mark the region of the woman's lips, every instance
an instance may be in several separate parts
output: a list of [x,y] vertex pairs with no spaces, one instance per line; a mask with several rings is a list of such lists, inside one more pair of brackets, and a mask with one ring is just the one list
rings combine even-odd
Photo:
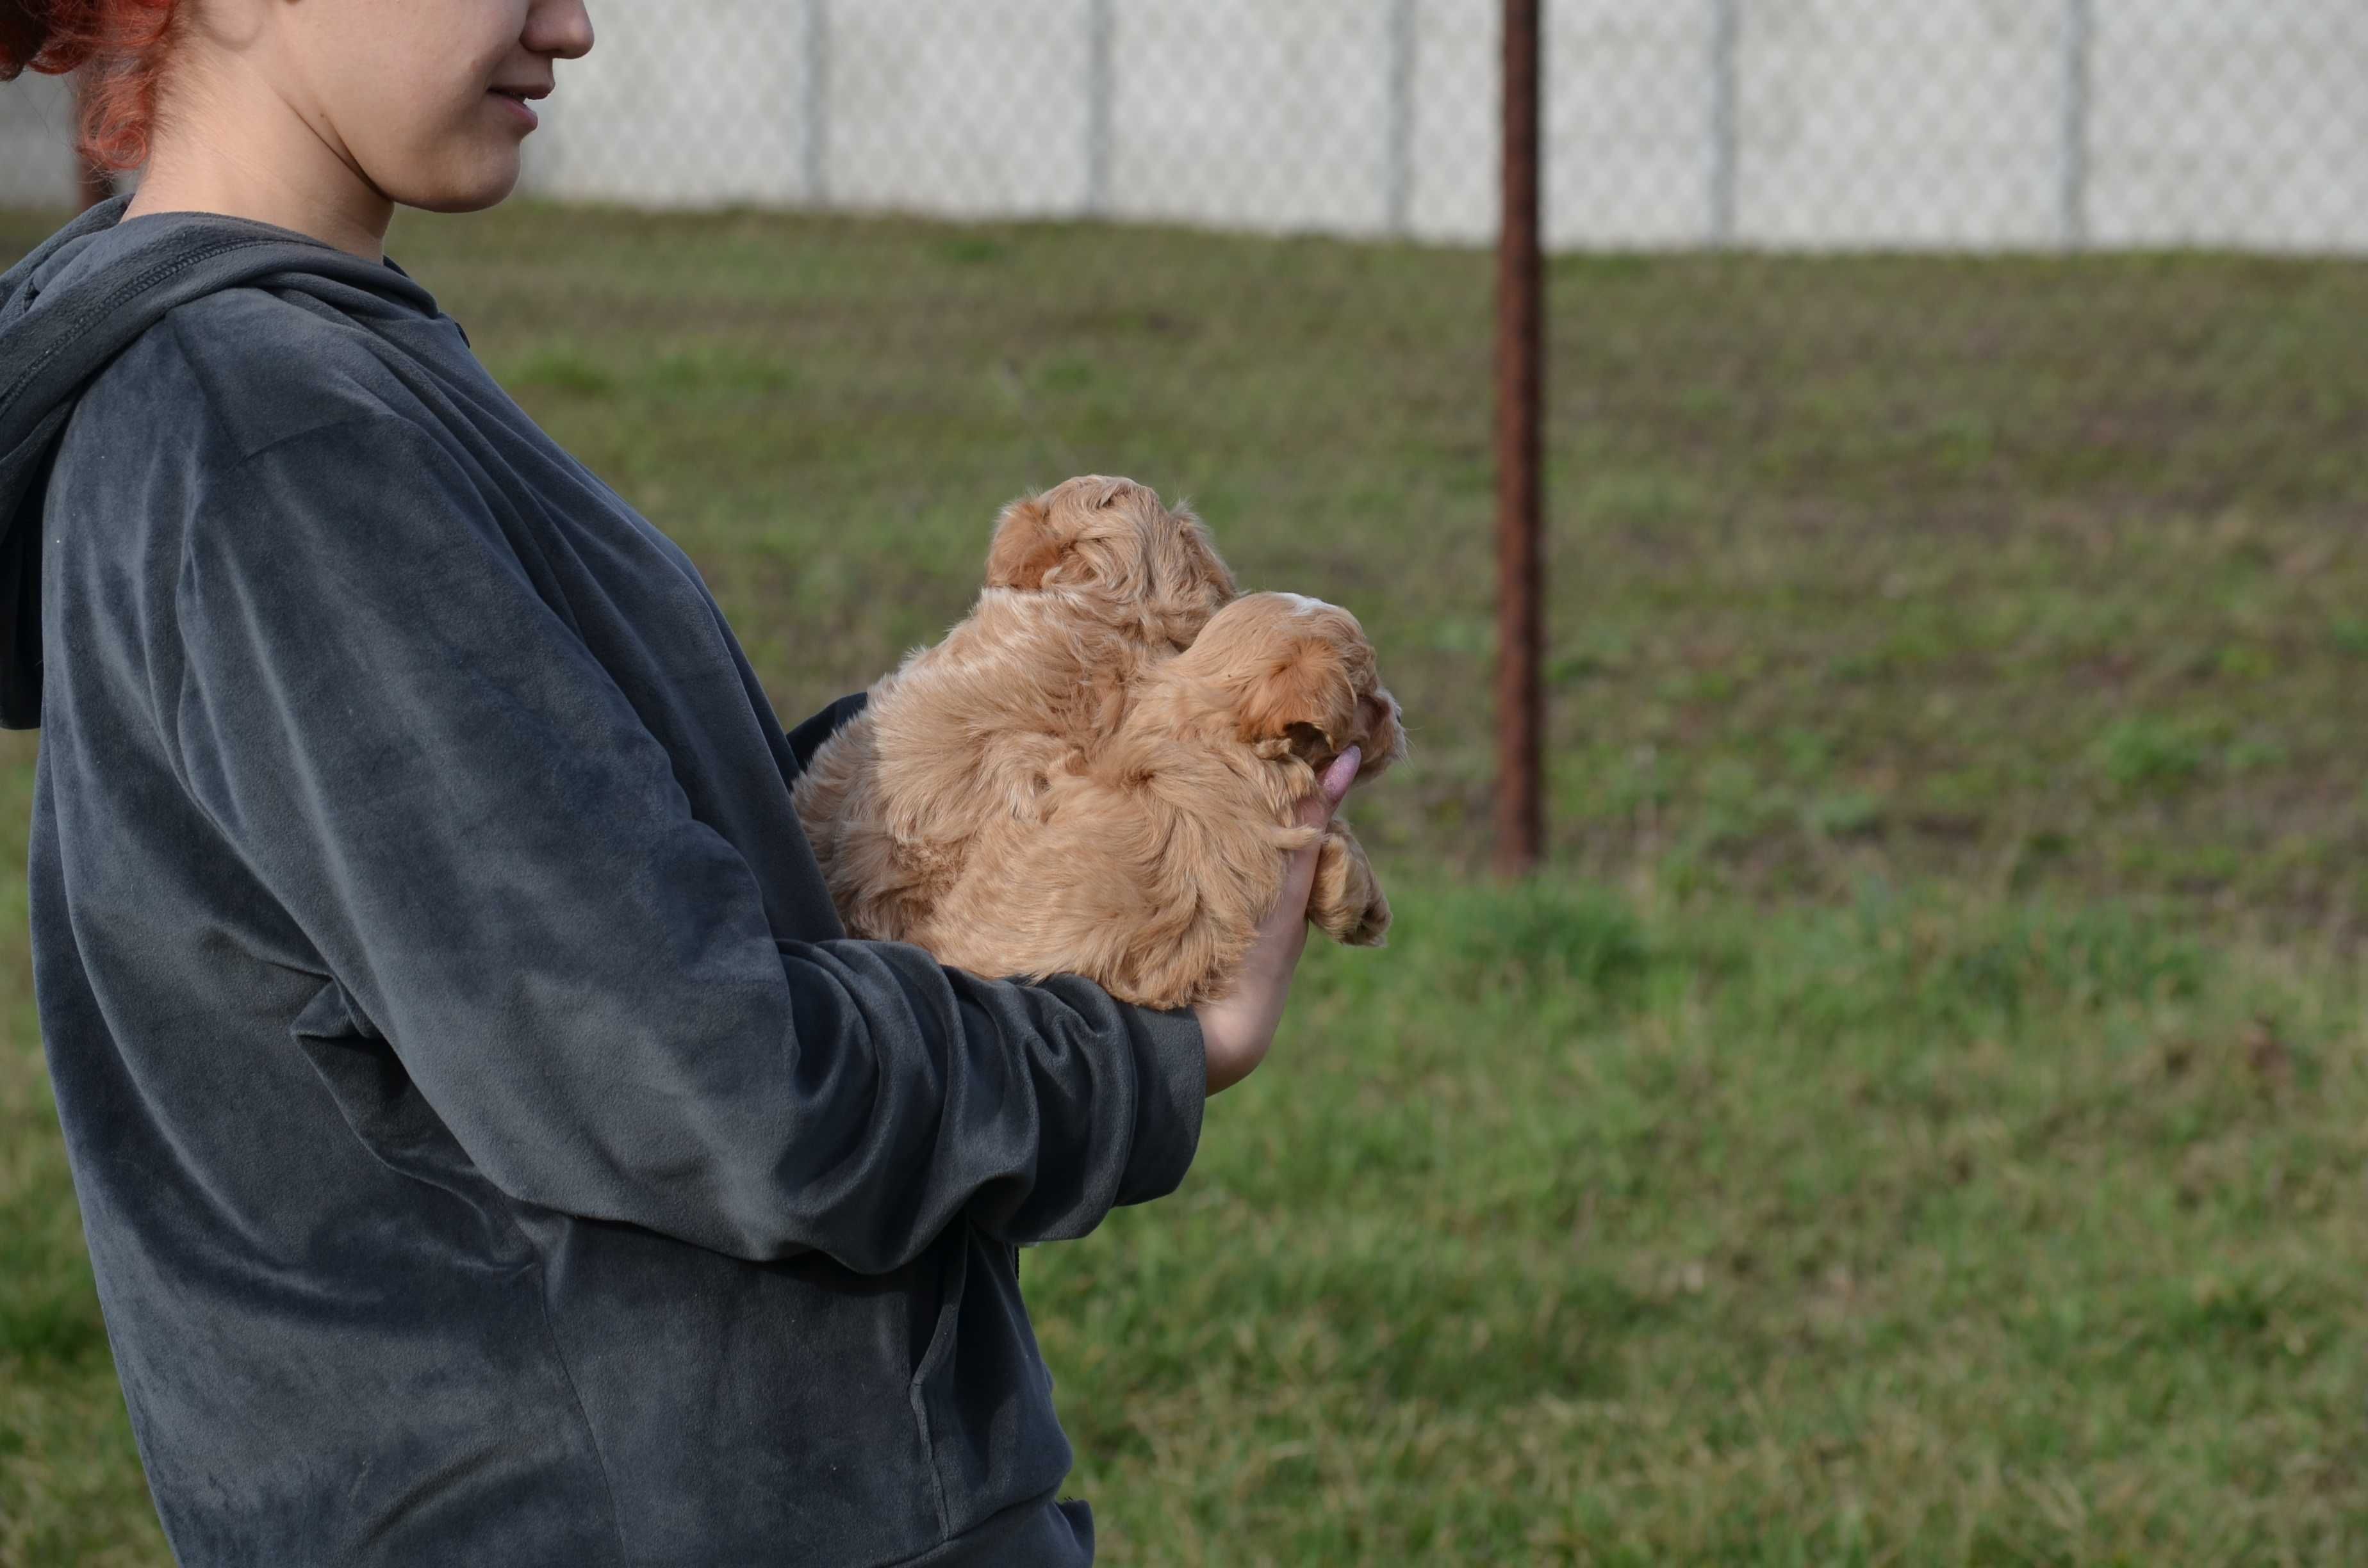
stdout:
[[509,93],[495,90],[489,92],[488,97],[497,101],[516,116],[523,126],[529,131],[539,126],[539,118],[530,105],[521,97]]

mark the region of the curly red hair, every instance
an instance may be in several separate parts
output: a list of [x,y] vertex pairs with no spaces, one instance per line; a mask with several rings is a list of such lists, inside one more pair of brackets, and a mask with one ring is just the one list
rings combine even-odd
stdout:
[[173,40],[181,0],[0,0],[0,81],[12,80],[26,68],[51,75],[83,71],[77,146],[82,156],[97,170],[130,170],[146,162],[159,83]]

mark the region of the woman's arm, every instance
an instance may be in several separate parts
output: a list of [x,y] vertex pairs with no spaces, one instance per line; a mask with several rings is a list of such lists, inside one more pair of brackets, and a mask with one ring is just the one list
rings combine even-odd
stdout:
[[948,971],[908,945],[777,939],[748,861],[691,812],[668,755],[604,666],[544,597],[465,468],[427,429],[388,415],[343,422],[266,447],[214,478],[189,527],[175,596],[186,668],[150,674],[190,791],[309,937],[425,1098],[487,1176],[517,1199],[565,1212],[639,1224],[741,1256],[768,1259],[815,1248],[867,1272],[900,1266],[961,1215],[1014,1242],[1081,1235],[1115,1204],[1158,1197],[1179,1182],[1197,1142],[1208,1071],[1196,1019],[1125,1006],[1082,980],[1012,985]]

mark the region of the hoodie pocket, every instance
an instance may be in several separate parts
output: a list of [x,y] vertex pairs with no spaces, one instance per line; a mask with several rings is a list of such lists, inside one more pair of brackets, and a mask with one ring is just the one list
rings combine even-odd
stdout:
[[916,1365],[907,1392],[928,1471],[940,1534],[951,1535],[960,1528],[952,1517],[955,1499],[949,1496],[941,1449],[957,1440],[957,1413],[943,1409],[943,1402],[931,1395],[944,1381],[947,1366],[954,1353],[969,1267],[969,1226],[964,1221],[933,1249],[939,1279],[937,1304],[929,1337]]
[[965,1221],[949,1237],[935,1328],[912,1380],[911,1402],[937,1483],[945,1530],[957,1535],[1019,1499],[1050,1492],[1066,1476],[1073,1454],[1054,1415],[1050,1382],[1020,1297],[1010,1248]]

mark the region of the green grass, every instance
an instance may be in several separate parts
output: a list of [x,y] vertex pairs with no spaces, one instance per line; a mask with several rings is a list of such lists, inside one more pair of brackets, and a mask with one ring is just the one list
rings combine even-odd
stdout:
[[1174,1204],[1115,1216],[1092,1244],[1032,1255],[1027,1278],[1092,1493],[1131,1562],[2177,1563],[2356,1561],[2368,1548],[2362,1450],[2367,1243],[2356,1208],[2368,1143],[2359,975],[2341,964],[2207,948],[2125,914],[1885,898],[1778,921],[1645,914],[1600,894],[1542,891],[1518,897],[1428,887],[1387,962],[1323,952],[1285,1061],[1220,1104],[1190,1184]]
[[[1184,1190],[1026,1260],[1030,1295],[1112,1563],[2318,1563],[2368,1559],[2368,1240],[2356,1208],[2368,1170],[2368,989],[2358,933],[2368,893],[2368,493],[2367,267],[2216,257],[1574,257],[1553,265],[1552,876],[1527,891],[1484,886],[1490,592],[1486,258],[1464,253],[1142,230],[715,215],[670,219],[515,206],[460,221],[404,215],[393,242],[529,411],[697,557],[786,717],[863,683],[962,611],[1000,501],[1076,471],[1125,472],[1198,504],[1247,584],[1322,593],[1364,618],[1414,728],[1415,758],[1355,804],[1401,918],[1386,954],[1314,953],[1277,1060],[1218,1104]],[[0,1565],[163,1562],[110,1373],[38,1053],[17,885],[0,909]],[[0,737],[0,835],[23,833],[31,740]],[[0,214],[0,258],[48,232],[57,215]]]

